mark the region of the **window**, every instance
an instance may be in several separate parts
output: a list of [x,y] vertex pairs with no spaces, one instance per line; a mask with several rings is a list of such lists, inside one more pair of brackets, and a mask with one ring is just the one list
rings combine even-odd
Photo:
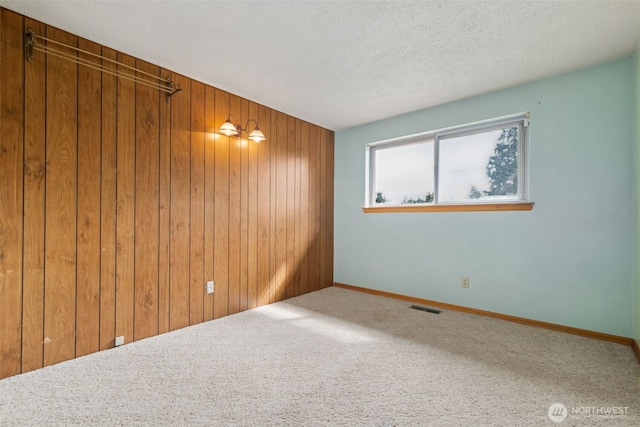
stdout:
[[[380,211],[477,210],[530,210],[533,204],[526,202],[527,134],[529,118],[528,113],[396,139],[367,145],[367,181],[366,212]],[[460,209],[466,205],[470,209]]]

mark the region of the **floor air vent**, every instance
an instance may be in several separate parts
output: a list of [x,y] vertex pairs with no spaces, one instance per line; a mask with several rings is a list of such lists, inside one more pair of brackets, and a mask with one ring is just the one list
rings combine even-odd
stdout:
[[417,310],[431,313],[435,314],[439,314],[443,311],[425,307],[415,305],[411,305],[410,308],[413,309]]

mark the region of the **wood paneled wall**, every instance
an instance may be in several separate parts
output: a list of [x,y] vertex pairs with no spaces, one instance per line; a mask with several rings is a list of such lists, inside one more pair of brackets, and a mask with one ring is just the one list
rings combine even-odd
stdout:
[[[112,347],[116,336],[124,336],[127,343],[320,289],[333,284],[333,132],[80,38],[1,8],[0,12],[0,379]],[[164,77],[169,76],[184,90],[166,102],[165,93],[36,51],[31,64],[24,60],[24,33],[27,28],[47,37]],[[215,134],[230,112],[240,123],[256,118],[268,140],[261,143]],[[206,295],[204,282],[215,279],[215,294]]]

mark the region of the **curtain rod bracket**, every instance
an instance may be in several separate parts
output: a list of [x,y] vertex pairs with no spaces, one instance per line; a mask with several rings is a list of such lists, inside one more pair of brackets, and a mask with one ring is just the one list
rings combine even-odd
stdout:
[[166,99],[169,104],[170,101],[172,96],[176,94],[177,93],[182,91],[182,87],[176,87],[171,79],[167,79],[167,83],[171,92],[167,92]]
[[27,62],[32,62],[33,60],[33,53],[34,47],[36,43],[36,39],[33,30],[30,28],[28,28],[25,34],[25,55]]

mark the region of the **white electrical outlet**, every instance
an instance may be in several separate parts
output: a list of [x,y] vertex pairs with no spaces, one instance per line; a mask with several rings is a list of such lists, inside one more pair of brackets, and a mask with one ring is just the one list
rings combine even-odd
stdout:
[[214,293],[214,281],[208,281],[206,285],[206,290],[207,294],[211,294]]
[[461,280],[461,284],[462,288],[469,288],[469,277],[465,276],[462,276]]
[[115,345],[116,347],[120,346],[124,344],[124,336],[119,336],[115,338]]

